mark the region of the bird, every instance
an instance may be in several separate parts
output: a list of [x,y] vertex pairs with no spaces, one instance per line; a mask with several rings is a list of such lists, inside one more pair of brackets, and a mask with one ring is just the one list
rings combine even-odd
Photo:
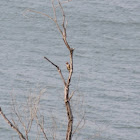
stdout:
[[70,72],[70,65],[67,61],[66,63],[66,66],[68,71]]

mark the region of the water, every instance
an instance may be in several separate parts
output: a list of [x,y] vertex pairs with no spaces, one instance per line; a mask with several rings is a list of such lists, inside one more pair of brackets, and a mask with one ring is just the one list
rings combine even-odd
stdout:
[[[132,0],[99,0],[101,1],[94,0],[82,1],[73,1],[66,5],[66,12],[68,19],[68,40],[71,46],[75,48],[74,57],[74,73],[71,88],[77,90],[75,97],[73,97],[73,103],[83,103],[82,111],[85,110],[85,125],[80,134],[79,139],[110,140],[139,140],[140,133],[140,45],[140,4],[139,0],[130,1]],[[24,17],[23,13],[26,8],[30,8],[39,11],[51,14],[51,5],[49,1],[41,0],[25,0],[19,1],[1,0],[0,3],[0,64],[0,105],[7,116],[10,117],[11,107],[11,93],[16,94],[17,100],[18,102],[23,101],[30,91],[38,93],[40,89],[47,88],[41,100],[41,104],[47,123],[51,126],[52,119],[52,114],[56,119],[58,127],[57,138],[60,139],[64,139],[65,135],[65,124],[66,120],[65,115],[65,110],[63,100],[63,84],[55,68],[43,59],[45,55],[61,67],[65,77],[67,77],[67,71],[65,67],[65,62],[69,60],[67,56],[68,52],[64,45],[59,33],[52,22],[45,17],[36,14],[30,13],[27,14],[28,17]],[[16,139],[15,132],[4,122],[2,117],[0,117],[0,140],[10,140],[11,138]],[[76,115],[76,109],[78,112],[79,107],[72,106]],[[30,137],[34,140],[34,132]],[[75,114],[75,122],[77,117],[79,119]],[[51,109],[52,113],[49,113]]]

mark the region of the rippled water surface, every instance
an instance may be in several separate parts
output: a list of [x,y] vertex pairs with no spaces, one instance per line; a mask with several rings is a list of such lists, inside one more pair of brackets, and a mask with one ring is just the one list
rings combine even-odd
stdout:
[[[87,0],[74,1],[73,1],[64,5],[68,21],[67,31],[69,44],[75,49],[74,56],[74,68],[73,79],[71,85],[72,90],[76,90],[75,96],[73,98],[74,119],[75,121],[80,120],[82,110],[85,112],[85,125],[79,135],[79,140],[139,140],[140,136],[140,0]],[[66,116],[65,107],[63,101],[63,84],[56,69],[45,60],[42,58],[46,56],[49,58],[58,65],[59,65],[65,77],[67,77],[68,73],[65,66],[66,61],[69,61],[68,52],[54,23],[53,23],[45,17],[41,15],[29,12],[25,13],[25,10],[28,8],[46,13],[52,16],[51,2],[44,0],[1,0],[0,3],[0,105],[7,116],[11,119],[11,93],[15,95],[16,93],[17,102],[24,102],[27,95],[31,92],[37,94],[41,89],[45,88],[46,90],[41,100],[41,104],[47,125],[51,126],[53,115],[57,124],[57,131],[56,133],[57,139],[61,140],[65,139]],[[2,117],[0,117],[0,140],[5,140],[18,139],[14,131],[4,121]],[[30,136],[30,139],[35,139],[35,128]],[[81,112],[77,112],[81,109]],[[52,136],[48,134],[50,138]]]

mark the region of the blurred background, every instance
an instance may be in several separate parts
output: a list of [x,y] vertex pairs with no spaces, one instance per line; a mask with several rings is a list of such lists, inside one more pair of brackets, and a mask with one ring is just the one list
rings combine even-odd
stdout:
[[[68,21],[67,30],[68,41],[71,47],[75,48],[74,55],[74,69],[73,78],[71,84],[71,91],[76,90],[75,94],[72,101],[72,106],[74,113],[74,128],[76,127],[77,121],[81,119],[83,114],[85,114],[85,124],[82,130],[75,135],[73,139],[79,138],[81,140],[139,140],[140,134],[140,66],[140,4],[139,0],[116,0],[82,0],[74,1],[63,4],[66,15]],[[65,107],[63,99],[63,83],[55,67],[46,61],[43,57],[46,56],[60,67],[66,80],[68,75],[65,64],[69,59],[69,53],[63,42],[61,36],[54,23],[45,16],[30,12],[26,12],[26,9],[30,9],[48,14],[48,15],[53,16],[51,1],[47,0],[1,0],[0,3],[0,105],[7,117],[11,118],[11,96],[15,97],[18,104],[23,103],[30,94],[34,95],[38,95],[41,90],[46,89],[41,99],[41,111],[45,118],[45,124],[49,138],[52,139],[49,132],[52,128],[52,115],[57,124],[56,137],[59,140],[65,139],[65,135],[67,122]],[[0,140],[9,140],[18,138],[16,134],[0,116]],[[36,130],[34,127],[29,139],[35,139]],[[61,25],[61,19],[60,12],[58,9],[58,16],[59,22]]]

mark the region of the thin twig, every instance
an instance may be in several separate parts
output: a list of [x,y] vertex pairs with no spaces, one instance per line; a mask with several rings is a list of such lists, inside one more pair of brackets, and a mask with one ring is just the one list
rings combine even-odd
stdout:
[[62,6],[59,0],[57,0],[59,4],[63,17],[63,21],[62,25],[63,29],[63,37],[65,40],[66,36],[66,32],[65,21],[65,14]]
[[54,20],[53,20],[55,23],[57,27],[57,28],[63,37],[63,33],[57,21],[56,10],[55,6],[54,5],[54,0],[52,0],[52,5],[54,16]]
[[[71,1],[73,0],[69,0],[67,1],[62,1],[61,4],[70,2]],[[56,8],[60,5],[56,5],[56,7],[54,8]]]
[[24,12],[31,12],[39,14],[46,16],[50,19],[55,22],[55,21],[52,17],[47,14],[37,11],[29,9],[28,9]]
[[[83,128],[85,124],[85,117],[84,115],[78,123],[75,129],[76,130],[74,130],[72,135],[74,135],[75,132]],[[83,125],[79,128],[79,127],[83,120],[84,120],[84,121]]]
[[70,95],[69,99],[70,101],[73,96],[75,92],[74,90],[71,94],[71,97]]
[[24,123],[22,120],[22,117],[20,116],[21,114],[20,115],[18,108],[17,111],[15,106],[17,105],[16,100],[15,101],[12,97],[13,109],[13,110],[18,119],[18,120],[23,127],[25,132],[26,138],[28,140],[28,132]]
[[52,4],[54,16],[54,20],[57,22],[56,9],[54,5],[54,0],[52,0]]
[[[44,126],[40,124],[38,120],[38,116],[36,114],[36,122],[37,124],[40,128],[43,134],[45,139],[48,140],[47,136],[44,129]],[[44,116],[43,118],[43,125],[44,123]]]
[[52,125],[53,129],[52,131],[53,131],[52,137],[53,135],[53,140],[57,139],[56,138],[56,134],[57,126],[56,121],[52,113],[51,112],[51,116],[53,123],[53,127]]

